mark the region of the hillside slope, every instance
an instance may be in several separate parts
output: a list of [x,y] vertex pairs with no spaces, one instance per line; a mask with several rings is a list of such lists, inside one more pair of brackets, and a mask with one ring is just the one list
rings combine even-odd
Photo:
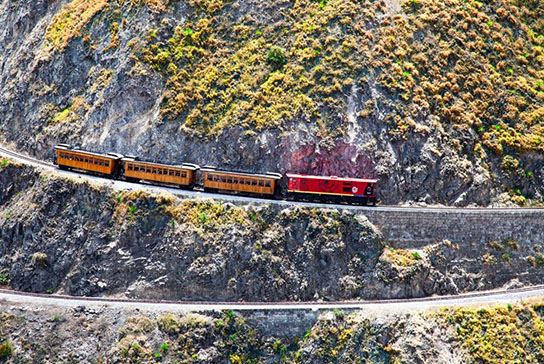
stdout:
[[260,2],[249,0],[72,0],[19,2],[4,0],[0,3],[0,136],[35,155],[48,156],[54,143],[68,142],[99,151],[114,151],[173,162],[183,161],[262,171],[272,170],[322,174],[365,176],[380,178],[380,197],[384,203],[415,201],[450,204],[537,203],[542,201],[544,130],[544,2],[540,0],[505,0],[485,1],[383,0],[379,1],[309,0]]

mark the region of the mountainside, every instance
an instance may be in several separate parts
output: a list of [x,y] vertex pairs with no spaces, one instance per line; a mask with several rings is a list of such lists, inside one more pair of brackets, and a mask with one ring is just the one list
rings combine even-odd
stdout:
[[239,169],[375,177],[380,179],[379,196],[385,204],[410,201],[462,205],[542,203],[544,171],[544,0],[447,0],[367,1],[349,0],[284,0],[267,2],[244,0],[119,0],[27,1],[3,0],[0,4],[0,117],[3,124],[0,137],[33,154],[50,158],[53,144],[66,141],[97,151],[117,151],[170,162],[193,162]]

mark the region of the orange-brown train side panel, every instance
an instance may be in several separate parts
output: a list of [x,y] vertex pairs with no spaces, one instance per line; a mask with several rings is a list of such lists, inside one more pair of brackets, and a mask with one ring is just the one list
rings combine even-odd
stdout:
[[80,151],[75,151],[64,149],[56,149],[57,163],[60,166],[90,171],[100,173],[107,175],[112,175],[116,171],[118,162],[116,159],[105,156],[100,156],[93,154]]
[[277,180],[273,178],[268,178],[264,176],[255,176],[235,174],[231,174],[227,172],[211,171],[204,171],[204,188],[226,191],[234,191],[238,192],[259,194],[266,195],[274,195],[276,187]]
[[147,162],[131,161],[124,161],[124,173],[125,177],[141,180],[145,180],[171,184],[190,186],[195,184],[195,172],[193,169],[189,169],[178,167],[162,165]]

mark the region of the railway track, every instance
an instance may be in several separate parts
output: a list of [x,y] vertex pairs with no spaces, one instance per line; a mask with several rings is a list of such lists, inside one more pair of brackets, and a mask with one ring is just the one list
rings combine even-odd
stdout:
[[374,300],[370,301],[292,302],[232,302],[188,301],[159,300],[69,296],[15,291],[6,289],[0,289],[0,301],[23,303],[31,303],[50,304],[63,306],[94,305],[113,307],[123,307],[130,306],[151,309],[159,309],[172,308],[184,310],[209,311],[226,309],[242,311],[253,310],[328,310],[336,308],[349,309],[358,309],[388,307],[417,308],[427,308],[482,303],[497,303],[503,301],[509,302],[544,296],[544,285],[505,290],[484,291],[457,295],[425,297],[421,298]]
[[38,165],[46,167],[54,167],[56,166],[52,163],[48,162],[35,158],[19,153],[10,150],[0,145],[0,155],[5,155],[3,156],[11,157]]
[[19,153],[0,145],[0,156],[11,157],[18,161],[36,166],[44,167],[49,170],[54,170],[62,174],[71,175],[75,175],[105,184],[113,184],[113,187],[119,190],[128,189],[144,189],[152,191],[167,191],[173,194],[188,197],[198,197],[219,199],[228,202],[253,202],[273,204],[287,206],[307,206],[314,207],[335,208],[349,210],[391,211],[412,212],[450,212],[454,213],[462,211],[466,213],[490,214],[501,213],[520,213],[527,212],[544,211],[544,208],[535,207],[529,208],[509,208],[495,207],[491,208],[473,207],[465,207],[461,208],[442,206],[425,207],[403,206],[387,206],[383,205],[374,207],[354,205],[321,203],[294,201],[276,200],[225,194],[212,193],[195,190],[183,190],[175,188],[163,186],[147,184],[134,183],[118,180],[107,179],[107,178],[71,171],[62,171],[57,169],[55,164]]

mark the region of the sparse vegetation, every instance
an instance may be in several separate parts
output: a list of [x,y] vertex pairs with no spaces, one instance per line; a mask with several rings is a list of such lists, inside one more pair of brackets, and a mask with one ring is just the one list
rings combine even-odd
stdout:
[[541,363],[544,359],[544,324],[542,320],[542,305],[538,303],[534,304],[525,303],[520,304],[477,309],[460,308],[456,309],[446,309],[439,315],[448,326],[452,325],[459,341],[473,361],[492,364],[521,362],[526,363]]
[[411,266],[417,264],[421,257],[419,253],[420,252],[401,249],[385,248],[381,259],[384,259],[392,264],[399,266]]

